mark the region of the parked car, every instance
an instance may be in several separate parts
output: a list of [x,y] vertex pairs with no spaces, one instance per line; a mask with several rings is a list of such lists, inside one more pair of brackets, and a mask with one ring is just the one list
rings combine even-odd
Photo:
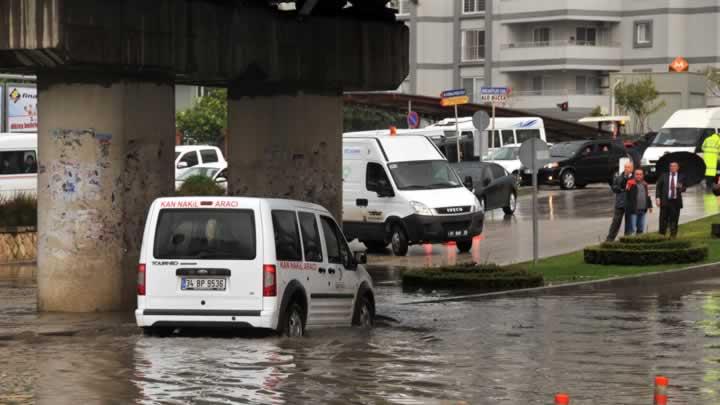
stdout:
[[218,147],[207,145],[179,145],[175,147],[175,177],[176,179],[191,168],[198,167],[207,167],[220,168],[227,163],[222,152]]
[[481,206],[485,212],[496,209],[502,209],[506,215],[513,215],[517,206],[517,187],[515,177],[504,168],[498,164],[485,162],[462,162],[451,164],[463,180],[466,187],[474,192],[479,201]]
[[[620,159],[627,155],[622,144],[608,140],[593,140],[591,141],[575,141],[559,143],[552,146],[550,150],[550,155],[552,162],[548,164],[538,172],[538,184],[559,185],[563,189],[582,188],[591,183],[610,183],[614,174],[618,172]],[[531,173],[526,169],[523,173],[524,179],[530,179]]]
[[511,144],[496,149],[489,154],[485,162],[494,163],[500,165],[510,174],[515,177],[517,187],[523,185],[522,178],[522,172],[523,166],[519,158],[520,144]]
[[370,276],[362,265],[365,261],[364,253],[352,253],[339,227],[326,209],[318,205],[292,200],[231,197],[175,197],[156,199],[150,207],[145,226],[138,267],[136,323],[146,332],[161,332],[180,327],[202,327],[269,328],[292,337],[304,335],[305,328],[356,325],[364,327],[372,326],[375,309],[373,284]]
[[199,175],[208,177],[214,180],[220,186],[227,190],[227,163],[223,162],[219,167],[194,167],[186,171],[177,178],[175,182],[176,190],[180,188],[187,178]]

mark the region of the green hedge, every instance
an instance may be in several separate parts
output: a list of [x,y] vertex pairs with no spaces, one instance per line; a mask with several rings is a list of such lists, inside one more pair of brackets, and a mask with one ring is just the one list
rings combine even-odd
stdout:
[[221,196],[226,194],[225,190],[209,177],[201,175],[194,175],[189,177],[182,183],[181,187],[177,190],[176,194],[180,196]]
[[601,245],[601,248],[608,249],[634,250],[632,251],[652,249],[657,250],[680,249],[686,249],[692,246],[691,241],[678,239],[672,240],[669,239],[664,241],[649,243],[640,243],[634,242],[630,243],[624,242],[606,242]]
[[0,227],[37,226],[37,199],[35,195],[21,193],[12,196],[4,197],[0,197]]
[[484,265],[480,266],[471,264],[445,267],[411,270],[402,274],[403,288],[452,289],[466,289],[493,291],[543,286],[544,282],[542,275],[530,272],[526,269],[518,266],[502,267],[494,265]]
[[703,261],[707,258],[708,252],[708,247],[704,244],[694,244],[687,248],[671,249],[659,249],[652,247],[648,247],[644,249],[608,248],[601,246],[589,247],[584,250],[584,258],[585,262],[590,264],[611,265],[625,265],[640,266],[666,264],[683,264]]
[[662,235],[658,233],[647,233],[643,234],[630,236],[623,236],[618,240],[622,243],[637,243],[641,244],[656,243],[660,243],[672,240],[666,236]]

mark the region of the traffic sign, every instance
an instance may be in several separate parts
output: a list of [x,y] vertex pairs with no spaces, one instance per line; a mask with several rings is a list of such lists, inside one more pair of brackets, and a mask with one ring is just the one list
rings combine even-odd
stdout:
[[536,172],[541,167],[547,163],[550,159],[549,147],[545,142],[538,138],[530,138],[522,143],[518,152],[521,163],[527,168]]
[[486,112],[482,110],[477,110],[472,117],[472,122],[475,128],[481,131],[485,131],[490,124],[490,117]]
[[407,116],[407,123],[409,128],[418,128],[420,124],[420,120],[419,115],[418,113],[414,111],[410,111]]
[[480,92],[480,97],[481,101],[486,102],[505,102],[511,93],[511,89],[508,87],[481,87]]
[[453,106],[465,104],[469,103],[469,98],[466,93],[465,89],[455,89],[451,90],[448,90],[441,93],[441,105],[445,107],[449,106]]

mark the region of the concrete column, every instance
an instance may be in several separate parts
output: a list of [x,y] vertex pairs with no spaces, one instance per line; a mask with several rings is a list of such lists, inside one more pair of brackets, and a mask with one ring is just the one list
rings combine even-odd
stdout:
[[316,203],[326,207],[340,222],[342,210],[342,161],[343,103],[340,95],[283,95],[254,97],[236,96],[231,89],[228,104],[228,139],[229,193],[239,196],[261,196],[296,199]]
[[113,311],[133,308],[138,258],[147,207],[154,198],[172,192],[175,131],[174,108],[174,86],[169,82],[157,83],[130,81],[64,83],[62,76],[39,75],[39,164],[38,187],[38,306],[41,311],[63,311],[76,312]]

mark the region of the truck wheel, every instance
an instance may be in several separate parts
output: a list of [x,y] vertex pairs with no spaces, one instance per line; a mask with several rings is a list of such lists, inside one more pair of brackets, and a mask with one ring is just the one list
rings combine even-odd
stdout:
[[399,225],[395,225],[392,229],[391,234],[391,243],[393,254],[397,256],[405,256],[408,251],[408,240],[404,230]]
[[517,197],[516,193],[513,191],[509,194],[508,201],[508,205],[504,207],[503,208],[504,213],[507,215],[513,215],[516,209],[517,205]]
[[304,313],[302,307],[294,301],[286,310],[286,314],[283,320],[283,324],[281,326],[281,332],[283,335],[291,338],[304,336],[305,328]]
[[567,170],[561,174],[561,178],[560,185],[561,183],[561,188],[565,190],[569,190],[575,188],[576,184],[576,180],[574,172],[571,171],[571,170]]
[[360,327],[364,329],[369,329],[373,327],[375,313],[374,308],[374,304],[370,295],[366,288],[362,287],[358,292],[358,293],[353,316],[352,325]]
[[460,241],[456,242],[456,245],[458,249],[461,253],[465,253],[469,252],[472,248],[472,240],[468,240],[470,241]]

